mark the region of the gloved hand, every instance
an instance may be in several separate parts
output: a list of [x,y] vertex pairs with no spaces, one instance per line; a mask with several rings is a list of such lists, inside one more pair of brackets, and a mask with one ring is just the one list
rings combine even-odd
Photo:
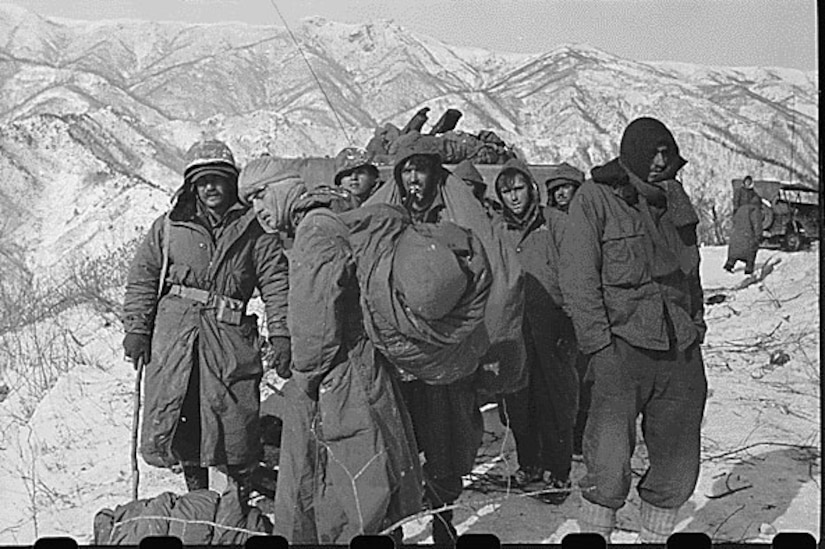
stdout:
[[274,366],[278,375],[284,379],[290,378],[292,374],[291,369],[291,341],[289,337],[283,336],[269,336],[269,348],[268,355],[270,360],[270,364]]
[[125,355],[134,362],[136,367],[138,361],[145,365],[149,363],[151,359],[151,336],[143,334],[133,333],[127,333],[123,340],[123,344]]

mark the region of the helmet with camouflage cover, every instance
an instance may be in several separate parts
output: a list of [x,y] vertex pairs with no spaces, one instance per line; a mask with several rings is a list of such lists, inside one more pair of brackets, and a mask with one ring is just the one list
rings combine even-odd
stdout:
[[355,147],[346,147],[337,154],[335,160],[335,169],[334,184],[340,187],[342,179],[357,169],[362,167],[366,167],[373,171],[376,178],[379,173],[377,168],[373,163],[373,155],[368,151],[364,149]]
[[226,143],[213,139],[195,142],[185,154],[184,180],[188,182],[193,181],[204,175],[211,174],[221,175],[235,179],[239,175],[239,170],[235,162],[234,155]]

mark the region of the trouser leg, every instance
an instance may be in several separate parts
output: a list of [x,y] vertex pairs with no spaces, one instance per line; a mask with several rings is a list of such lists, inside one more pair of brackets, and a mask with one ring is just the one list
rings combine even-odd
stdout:
[[707,392],[707,383],[699,345],[694,345],[685,352],[681,352],[660,362],[653,393],[643,412],[642,428],[650,463],[649,468],[640,481],[637,488],[642,500],[658,508],[677,509],[689,499],[695,488],[700,468],[700,432]]
[[[472,379],[466,378],[448,385],[435,386],[416,381],[401,383],[401,392],[408,407],[419,448],[424,452],[425,499],[429,506],[436,509],[453,503],[459,496],[462,490],[462,475],[471,471],[476,454],[480,445],[483,432],[483,420],[478,406]],[[434,543],[455,543],[456,531],[452,524],[453,512],[449,510],[435,514],[432,523]]]
[[575,454],[582,454],[582,443],[590,405],[592,382],[585,379],[587,368],[587,359],[582,353],[578,353],[576,359],[576,367],[579,378],[579,403],[576,420],[574,428],[574,439],[573,444]]
[[573,363],[561,359],[555,362],[544,365],[545,370],[534,385],[533,399],[536,403],[536,428],[540,432],[542,468],[551,473],[554,479],[565,482],[569,477],[571,467],[573,450],[573,436],[578,400],[578,381]]
[[537,428],[537,414],[531,405],[534,401],[532,382],[534,376],[531,376],[530,384],[518,392],[506,395],[501,400],[499,404],[499,412],[502,423],[512,431],[516,447],[518,463],[521,468],[536,468],[541,466],[540,459],[540,432]]
[[196,359],[190,373],[186,393],[180,411],[180,415],[172,444],[172,451],[183,466],[186,484],[189,491],[208,488],[208,469],[200,466],[200,448],[201,430],[199,384],[199,369]]
[[191,465],[183,465],[183,473],[186,486],[188,491],[192,491],[204,489],[208,489],[209,483],[208,468]]
[[624,504],[631,485],[631,475],[630,460],[636,444],[636,419],[651,389],[654,370],[642,354],[619,338],[614,338],[613,348],[592,356],[587,377],[593,381],[590,410],[584,434],[583,449],[587,473],[581,481],[582,497],[590,502],[616,510]]

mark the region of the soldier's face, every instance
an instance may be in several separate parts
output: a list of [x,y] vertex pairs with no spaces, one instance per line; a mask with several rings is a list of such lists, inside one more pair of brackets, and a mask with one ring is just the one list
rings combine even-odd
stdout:
[[432,166],[413,157],[405,162],[401,169],[401,180],[407,199],[407,203],[414,209],[425,209],[429,204],[435,191],[435,177],[434,170]]
[[505,207],[517,216],[523,215],[526,211],[530,202],[530,191],[529,184],[521,173],[515,175],[510,185],[502,185],[500,191],[502,200]]
[[573,184],[568,183],[560,186],[555,189],[553,196],[557,205],[561,207],[566,207],[570,202],[573,196],[575,188]]
[[249,196],[251,202],[259,222],[264,231],[268,233],[277,233],[282,227],[285,220],[282,207],[279,202],[279,196],[275,191],[274,186],[270,185]]
[[651,162],[647,181],[652,182],[658,180],[659,176],[667,167],[669,160],[669,153],[667,145],[659,145]]
[[203,204],[208,208],[213,210],[222,211],[229,207],[231,198],[231,190],[232,186],[231,181],[227,178],[212,174],[208,174],[196,179],[195,186],[198,197]]
[[368,168],[362,167],[354,170],[347,175],[341,178],[341,186],[349,191],[354,195],[360,199],[366,198],[375,186],[377,179],[373,172]]

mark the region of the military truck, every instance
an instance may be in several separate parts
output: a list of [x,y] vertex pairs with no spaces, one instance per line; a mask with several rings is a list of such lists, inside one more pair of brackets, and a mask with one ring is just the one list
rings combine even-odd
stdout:
[[[804,247],[811,241],[819,237],[821,215],[820,210],[820,190],[806,186],[774,180],[754,180],[754,189],[762,200],[763,225],[762,244],[778,246],[787,251],[797,251]],[[742,179],[732,179],[732,187],[734,191],[742,186]]]

